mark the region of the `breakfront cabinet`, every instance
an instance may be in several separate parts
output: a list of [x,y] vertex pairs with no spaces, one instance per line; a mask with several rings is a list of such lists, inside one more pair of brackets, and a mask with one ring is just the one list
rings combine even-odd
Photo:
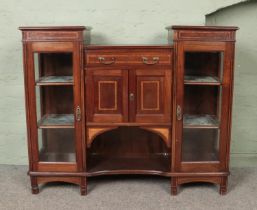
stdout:
[[171,193],[175,195],[179,184],[191,182],[211,182],[220,186],[220,194],[225,194],[227,190],[227,178],[229,174],[229,160],[233,79],[234,48],[236,27],[180,26],[173,26],[168,30],[173,30],[173,45],[151,46],[104,46],[83,44],[83,32],[87,28],[80,26],[64,27],[19,27],[22,32],[28,142],[29,160],[29,174],[31,179],[32,193],[39,193],[39,184],[57,181],[79,184],[82,195],[86,194],[88,178],[92,176],[133,174],[168,176],[171,180]]

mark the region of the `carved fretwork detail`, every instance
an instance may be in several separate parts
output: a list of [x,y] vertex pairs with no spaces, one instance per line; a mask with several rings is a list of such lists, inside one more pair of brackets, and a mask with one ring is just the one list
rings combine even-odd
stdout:
[[87,131],[87,147],[90,148],[92,143],[96,136],[104,132],[118,128],[116,127],[94,127],[92,128],[88,128]]

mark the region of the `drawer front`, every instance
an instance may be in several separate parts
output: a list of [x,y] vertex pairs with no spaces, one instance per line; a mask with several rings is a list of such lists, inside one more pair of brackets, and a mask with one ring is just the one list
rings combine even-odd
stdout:
[[171,65],[172,63],[172,56],[171,51],[153,51],[152,49],[150,53],[149,51],[147,52],[145,51],[136,53],[132,55],[131,56],[131,61],[133,64],[137,64],[140,65],[140,64],[149,66],[154,65]]
[[107,52],[107,50],[87,51],[85,59],[85,63],[89,66],[93,65],[100,66],[105,66],[126,65],[141,65],[145,66],[172,65],[172,50],[170,49],[158,50],[140,50],[128,49],[126,50],[111,50]]
[[128,53],[120,53],[113,51],[115,52],[109,52],[96,51],[92,52],[87,52],[86,55],[86,64],[89,65],[98,65],[105,66],[120,65],[128,63]]

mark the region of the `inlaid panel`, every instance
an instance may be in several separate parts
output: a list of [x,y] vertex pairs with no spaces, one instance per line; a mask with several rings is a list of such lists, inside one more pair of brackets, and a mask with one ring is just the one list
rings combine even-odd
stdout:
[[138,96],[139,100],[137,106],[137,112],[140,113],[160,113],[163,109],[163,95],[162,97],[163,91],[163,77],[152,77],[148,76],[144,77],[145,76],[139,76],[141,77],[137,77],[137,88]]
[[[152,69],[144,70],[146,69],[137,69],[135,72],[135,87],[134,87],[136,95],[136,103],[134,104],[135,110],[135,122],[151,122],[153,121],[158,122],[168,123],[170,119],[171,97],[171,69],[160,69],[156,70]],[[129,90],[132,92],[134,90]]]
[[152,80],[154,81],[142,81],[140,85],[141,93],[141,110],[144,111],[159,111],[160,109],[160,99],[161,101],[160,94],[160,81],[156,80],[157,81]]
[[109,71],[98,69],[88,69],[87,72],[87,107],[88,111],[87,120],[89,122],[99,122],[103,123],[110,122],[122,122],[126,121],[128,109],[127,105],[128,81],[128,75],[126,70],[110,69]]
[[118,101],[117,102],[118,92],[117,85],[117,81],[98,81],[98,110],[100,111],[104,111],[109,110],[116,111],[118,107],[117,105]]

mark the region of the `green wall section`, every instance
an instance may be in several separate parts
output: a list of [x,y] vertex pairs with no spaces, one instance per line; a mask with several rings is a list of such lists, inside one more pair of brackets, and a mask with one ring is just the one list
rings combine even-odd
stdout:
[[[235,25],[240,28],[237,32],[236,52],[235,61],[234,95],[232,129],[232,141],[231,148],[232,164],[235,165],[243,163],[247,165],[257,164],[257,23],[257,1],[252,1],[245,3],[243,3],[220,10],[206,17],[206,23],[209,25]],[[248,161],[241,161],[244,157]]]
[[[101,0],[82,0],[64,1],[50,0],[38,1],[26,0],[20,1],[0,0],[0,24],[1,28],[0,37],[0,164],[28,164],[27,151],[25,110],[22,62],[21,34],[18,30],[18,26],[67,25],[82,25],[91,26],[91,44],[168,44],[166,26],[178,24],[195,25],[205,25],[205,16],[220,8],[239,2],[239,0],[202,0],[194,1],[182,0],[178,1],[174,0],[133,0],[129,1],[111,0],[107,1]],[[257,146],[256,141],[257,132],[256,125],[257,96],[256,54],[257,34],[256,25],[256,4],[239,5],[216,13],[207,18],[209,23],[220,25],[226,24],[233,25],[238,25],[241,29],[238,34],[235,82],[235,93],[233,121],[233,136],[232,151],[235,157],[231,162],[237,166],[241,160],[242,165],[249,165],[249,161],[242,161],[244,157],[256,157]]]

